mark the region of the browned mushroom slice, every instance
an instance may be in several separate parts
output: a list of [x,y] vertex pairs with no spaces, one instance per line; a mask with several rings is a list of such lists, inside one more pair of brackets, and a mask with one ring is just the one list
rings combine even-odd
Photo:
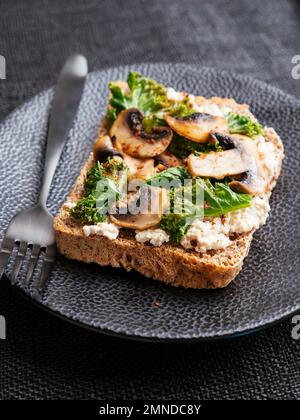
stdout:
[[183,166],[183,164],[182,160],[177,158],[174,154],[169,151],[165,151],[165,152],[155,157],[154,162],[155,160],[156,169],[163,170],[164,170],[171,167],[176,167]]
[[139,191],[132,196],[126,201],[118,201],[114,207],[111,215],[110,216],[112,222],[120,226],[137,230],[144,230],[150,228],[159,224],[161,220],[164,211],[168,208],[169,204],[168,192],[161,188],[149,186],[144,186],[139,189]]
[[[226,135],[226,142],[227,150],[220,152],[212,152],[205,154],[201,154],[198,156],[190,155],[187,160],[188,169],[192,176],[206,177],[218,179],[222,179],[228,176],[239,176],[228,184],[235,191],[248,193],[253,195],[260,194],[265,191],[266,182],[264,178],[264,174],[259,160],[256,146],[254,142],[245,136],[233,135],[230,136]],[[218,141],[222,144],[221,134],[219,134]]]
[[235,179],[229,183],[229,186],[235,191],[241,193],[245,193],[253,195],[262,194],[265,190],[265,179],[260,175],[256,172],[252,170],[249,170],[244,173],[237,179]]
[[170,143],[173,135],[172,130],[168,127],[154,127],[151,133],[145,132],[142,124],[143,114],[138,109],[132,108],[127,110],[122,111],[110,129],[110,134],[114,139],[117,149],[121,148],[124,153],[134,157],[146,158],[153,157],[164,152]]
[[222,131],[226,130],[228,126],[226,120],[221,117],[203,113],[194,113],[184,117],[178,117],[176,118],[166,114],[164,117],[169,126],[177,133],[182,136],[192,141],[202,143],[208,142],[210,138],[210,133],[216,131]]
[[201,177],[207,177],[211,178],[222,179],[227,176],[235,175],[243,173],[249,169],[247,163],[242,158],[240,152],[236,149],[220,152],[212,152],[205,154],[201,154],[198,156],[194,155],[190,155],[187,159],[187,164],[190,174],[194,177],[200,176]]
[[229,150],[235,148],[235,144],[233,139],[231,135],[221,133],[213,132],[215,133],[211,133],[211,138],[210,142],[213,144],[219,144],[222,148],[224,150]]
[[155,170],[154,165],[154,159],[152,158],[147,158],[143,159],[135,158],[131,156],[124,154],[123,153],[123,158],[125,163],[127,166],[129,171],[128,175],[129,179],[146,179],[150,177],[154,174]]
[[118,157],[122,158],[122,154],[118,151],[114,149],[110,138],[107,134],[98,138],[94,145],[93,150],[94,155],[95,159],[99,161],[100,162],[104,162],[110,157],[114,157],[118,156]]

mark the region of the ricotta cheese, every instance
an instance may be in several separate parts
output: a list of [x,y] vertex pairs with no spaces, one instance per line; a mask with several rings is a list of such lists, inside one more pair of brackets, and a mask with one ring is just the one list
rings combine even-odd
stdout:
[[262,135],[255,135],[253,138],[253,139],[257,145],[262,144],[260,143],[265,143],[265,137]]
[[229,230],[228,225],[223,223],[223,220],[220,218],[216,218],[209,220],[205,220],[197,219],[192,223],[187,232],[184,236],[181,241],[181,245],[186,249],[193,249],[198,252],[204,253],[208,250],[215,249],[221,249],[225,248],[230,244],[230,240],[228,236]]
[[141,231],[137,231],[135,237],[136,241],[143,243],[148,242],[150,242],[151,245],[156,246],[160,246],[164,243],[169,241],[169,236],[164,230],[160,229],[146,229],[148,230]]
[[193,249],[198,252],[204,253],[208,250],[217,249],[223,249],[230,245],[231,241],[229,237],[230,233],[241,233],[248,232],[261,226],[266,222],[270,208],[267,198],[263,197],[254,197],[251,206],[243,209],[231,212],[222,218],[218,217],[211,219],[196,219],[191,225],[181,241],[181,245],[186,249]]
[[186,96],[187,95],[182,92],[178,92],[176,91],[172,88],[167,88],[167,96],[168,100],[172,100],[178,102],[179,102],[185,99]]
[[227,106],[221,107],[216,104],[212,103],[205,104],[199,105],[197,104],[196,99],[194,95],[188,95],[183,92],[178,92],[172,88],[167,88],[167,98],[176,102],[179,102],[183,100],[188,96],[189,102],[194,110],[198,112],[204,113],[216,116],[225,117],[227,113],[231,112],[232,110],[231,108]]
[[257,147],[258,147],[259,156],[262,162],[264,168],[268,176],[270,177],[274,176],[276,168],[278,167],[278,153],[276,153],[276,149],[274,144],[272,142],[268,141],[269,142],[263,142],[259,143]]
[[116,225],[112,223],[103,222],[95,225],[87,225],[83,226],[83,231],[85,236],[87,237],[91,235],[92,234],[103,236],[111,240],[113,240],[117,238],[119,234],[119,227]]
[[266,222],[270,209],[270,207],[267,198],[261,197],[254,197],[252,201],[252,205],[246,208],[228,213],[226,220],[229,226],[229,233],[239,233],[248,232],[253,229],[257,229]]
[[69,209],[71,209],[75,207],[76,206],[76,202],[74,202],[68,201],[64,203],[64,208]]
[[194,95],[189,95],[189,100],[195,110],[198,112],[209,114],[215,116],[225,117],[227,113],[231,112],[232,110],[231,108],[227,106],[221,107],[214,103],[211,103],[199,105],[197,103]]

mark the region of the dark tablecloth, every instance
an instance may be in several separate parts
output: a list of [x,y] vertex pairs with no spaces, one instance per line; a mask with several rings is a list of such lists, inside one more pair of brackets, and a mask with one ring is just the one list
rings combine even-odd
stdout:
[[[0,80],[0,118],[4,118],[7,114],[26,99],[54,83],[63,61],[71,52],[81,52],[87,56],[91,70],[127,63],[170,61],[195,63],[227,69],[250,75],[274,84],[296,96],[300,96],[300,82],[291,78],[291,57],[300,53],[300,3],[296,0],[206,1],[160,0],[84,0],[47,0],[9,1],[1,0],[0,5],[0,53],[7,59],[7,80]],[[291,319],[264,331],[237,339],[206,343],[182,344],[158,344],[124,341],[86,331],[57,319],[33,306],[14,293],[2,280],[0,287],[0,314],[5,315],[7,322],[7,340],[0,341],[0,399],[31,398],[97,399],[106,398],[176,398],[180,399],[277,398],[300,398],[300,362],[299,341],[291,340]]]

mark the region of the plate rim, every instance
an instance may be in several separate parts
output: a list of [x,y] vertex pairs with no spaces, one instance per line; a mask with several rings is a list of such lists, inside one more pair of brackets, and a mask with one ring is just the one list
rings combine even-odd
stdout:
[[[38,301],[33,298],[18,286],[11,287],[27,300],[39,308],[64,321],[93,332],[109,336],[136,341],[174,343],[215,341],[235,338],[261,331],[286,320],[291,317],[300,312],[300,306],[293,309],[288,313],[278,318],[273,318],[270,322],[266,322],[255,327],[245,328],[244,330],[232,332],[225,334],[191,337],[161,337],[137,335],[124,332],[119,332],[90,325],[83,322],[66,316],[44,304],[42,300]],[[170,62],[141,62],[139,63],[130,63],[118,66],[109,66],[89,72],[89,76],[103,73],[110,71],[119,72],[126,69],[143,66],[148,66],[150,69],[160,65],[164,66],[169,65],[193,69],[197,68],[197,70],[206,71],[210,70],[222,75],[235,78],[239,80],[246,80],[263,89],[267,89],[271,88],[284,98],[300,108],[300,99],[276,86],[246,74],[237,73],[229,70],[211,66],[200,66],[196,67],[198,63]],[[50,86],[35,94],[19,105],[0,121],[0,127],[4,126],[15,114],[21,112],[24,107],[28,106],[40,97],[53,93],[55,86]]]
[[161,337],[149,337],[141,335],[127,334],[124,332],[118,332],[111,330],[92,326],[80,321],[70,318],[47,306],[42,304],[42,301],[33,300],[30,295],[16,285],[11,285],[11,283],[7,276],[4,276],[14,292],[20,296],[26,301],[30,303],[40,310],[49,314],[55,318],[75,326],[94,333],[117,339],[122,339],[130,341],[153,343],[172,344],[216,342],[224,340],[236,339],[254,334],[268,329],[287,320],[300,313],[300,309],[297,309],[279,318],[258,326],[240,331],[226,334],[206,336],[192,337],[165,338]]

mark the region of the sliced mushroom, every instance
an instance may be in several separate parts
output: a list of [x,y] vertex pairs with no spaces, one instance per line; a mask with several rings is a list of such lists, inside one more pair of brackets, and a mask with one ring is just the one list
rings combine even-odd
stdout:
[[157,170],[160,171],[164,170],[168,168],[173,167],[183,166],[183,164],[182,160],[177,158],[174,154],[169,151],[165,151],[165,152],[155,157],[154,162],[155,160],[155,165]]
[[[218,179],[222,179],[228,176],[239,176],[238,179],[232,180],[229,184],[232,189],[239,192],[245,192],[253,195],[260,194],[265,191],[265,181],[262,167],[259,160],[256,146],[254,142],[245,136],[233,135],[230,136],[226,135],[226,143],[228,147],[232,144],[235,148],[230,148],[221,152],[211,152],[206,154],[202,154],[198,156],[190,155],[187,160],[188,169],[192,176],[208,177]],[[221,137],[217,139],[220,141]]]
[[188,156],[187,163],[188,169],[191,175],[195,177],[199,176],[219,179],[223,179],[224,177],[243,173],[249,169],[248,164],[242,158],[239,149],[233,149],[228,151],[218,152],[211,152],[207,154],[203,153],[197,156],[193,154]]
[[172,130],[168,127],[154,127],[151,133],[145,131],[142,124],[143,114],[138,109],[133,108],[122,111],[110,129],[110,134],[116,144],[117,149],[121,148],[124,153],[134,157],[146,158],[153,157],[164,152],[170,143],[173,135]]
[[202,143],[208,142],[210,138],[210,133],[216,131],[222,131],[226,130],[228,126],[226,120],[221,117],[203,113],[196,113],[183,117],[178,117],[176,118],[166,114],[164,117],[169,126],[177,133],[182,136],[192,141]]
[[110,217],[113,223],[130,229],[143,230],[156,226],[161,220],[163,213],[169,206],[168,192],[161,188],[150,186],[144,186],[139,189],[139,191],[133,195],[126,201],[118,201],[112,210]]
[[226,134],[216,133],[218,132],[214,133],[211,133],[211,138],[210,142],[214,144],[218,143],[222,148],[224,150],[229,150],[235,148],[235,145],[232,137]]
[[110,138],[107,134],[98,138],[94,145],[93,150],[94,155],[95,159],[99,161],[100,162],[104,162],[110,157],[114,157],[118,156],[118,157],[122,158],[122,154],[118,151],[114,149]]
[[265,190],[265,184],[266,184],[265,180],[262,176],[257,174],[258,173],[253,170],[249,170],[244,173],[239,178],[234,180],[229,183],[229,185],[232,189],[233,190],[240,193],[245,193],[253,195],[262,194]]
[[129,170],[129,172],[128,176],[131,180],[135,178],[138,179],[146,179],[153,175],[155,171],[154,164],[154,159],[152,158],[140,159],[124,154],[123,155],[123,159]]

